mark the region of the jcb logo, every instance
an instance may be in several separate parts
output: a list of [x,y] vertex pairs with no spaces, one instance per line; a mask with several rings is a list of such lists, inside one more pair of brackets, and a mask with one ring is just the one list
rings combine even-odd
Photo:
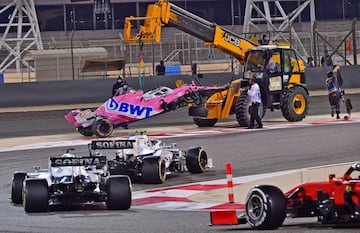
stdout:
[[138,39],[143,38],[153,38],[153,34],[149,32],[141,32],[143,33],[139,33],[137,36]]
[[240,45],[240,39],[237,38],[230,34],[225,32],[223,35],[223,39],[228,42],[234,45],[239,47]]

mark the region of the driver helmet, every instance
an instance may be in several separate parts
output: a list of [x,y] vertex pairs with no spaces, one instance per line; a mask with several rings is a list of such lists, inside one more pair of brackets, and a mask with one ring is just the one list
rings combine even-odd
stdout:
[[74,154],[67,152],[68,153],[64,153],[61,157],[66,158],[73,158],[76,156]]

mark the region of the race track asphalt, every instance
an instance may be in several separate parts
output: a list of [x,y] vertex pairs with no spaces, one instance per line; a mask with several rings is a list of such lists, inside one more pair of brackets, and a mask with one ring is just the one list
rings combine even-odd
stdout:
[[[196,145],[203,145],[214,160],[215,168],[203,174],[196,175],[182,174],[168,179],[165,184],[157,186],[138,184],[133,185],[134,191],[139,191],[147,189],[225,178],[225,163],[230,161],[233,165],[233,173],[234,177],[308,167],[339,163],[347,163],[359,160],[360,143],[358,144],[360,124],[356,122],[348,124],[329,124],[265,130],[244,131],[219,135],[203,135],[163,139],[167,142],[176,142],[181,149]],[[76,210],[62,210],[39,214],[25,214],[22,207],[12,205],[9,199],[9,192],[11,177],[15,170],[29,170],[35,165],[46,166],[48,156],[61,153],[62,147],[16,151],[0,152],[0,163],[3,167],[0,171],[0,232],[132,232],[136,233],[169,232],[242,232],[254,232],[247,225],[239,226],[208,226],[209,220],[209,213],[205,211],[161,211],[134,209],[127,211],[105,211],[102,206],[93,207],[83,206]],[[37,140],[56,138],[58,134],[62,134],[62,138],[80,138],[76,133],[70,133],[71,127],[65,126],[62,116],[63,112],[39,112],[30,114],[18,112],[0,114],[1,120],[1,134],[0,147],[7,143],[31,143],[30,136],[34,135]],[[275,231],[266,232],[358,232],[358,228],[347,227],[337,228],[316,223],[316,218],[306,219],[301,219],[286,219],[284,226]],[[165,130],[167,125],[179,122],[179,127],[186,130],[191,128],[191,122],[184,112],[179,111],[157,118],[149,119],[138,125],[134,125],[130,130],[147,127],[162,122]],[[312,97],[308,121],[327,121],[331,119],[325,96]],[[274,124],[282,124],[283,120],[278,112],[267,114],[264,120],[265,127]],[[356,95],[349,95],[353,102],[355,111],[360,108],[358,104],[360,96]],[[74,149],[80,153],[87,153],[87,146],[78,146]],[[222,123],[231,128],[237,127],[233,119]],[[128,131],[116,130],[116,136],[125,135]],[[235,198],[240,198],[240,194],[235,193]],[[356,112],[353,117],[360,118]]]

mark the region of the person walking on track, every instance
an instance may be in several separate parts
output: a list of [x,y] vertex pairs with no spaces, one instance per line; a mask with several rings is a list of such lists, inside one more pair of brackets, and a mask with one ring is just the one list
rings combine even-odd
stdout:
[[331,114],[332,118],[335,114],[336,111],[336,118],[340,120],[340,109],[341,91],[341,87],[343,83],[343,79],[342,78],[339,69],[341,68],[338,66],[334,66],[332,71],[329,71],[327,74],[326,84],[328,92],[328,96],[331,109]]
[[255,120],[257,124],[257,128],[263,128],[263,125],[260,117],[258,111],[259,111],[259,107],[261,104],[261,95],[259,86],[254,78],[251,78],[249,81],[251,86],[248,91],[247,94],[249,98],[250,104],[251,102],[250,111],[250,126],[247,128],[252,129],[254,128]]

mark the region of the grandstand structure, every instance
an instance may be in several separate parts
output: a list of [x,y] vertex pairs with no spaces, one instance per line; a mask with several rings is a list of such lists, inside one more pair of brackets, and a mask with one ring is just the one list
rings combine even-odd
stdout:
[[[19,72],[32,73],[36,68],[36,61],[21,59],[26,50],[48,50],[67,49],[69,53],[68,60],[62,58],[61,62],[69,62],[74,64],[74,49],[105,47],[108,58],[126,58],[126,65],[123,71],[126,76],[136,76],[139,59],[139,44],[123,44],[122,39],[122,32],[125,16],[145,16],[147,5],[157,2],[153,0],[59,0],[55,1],[39,0],[1,0],[0,5],[0,73]],[[354,18],[360,18],[360,1],[350,0],[250,0],[170,0],[175,4],[208,20],[212,21],[246,37],[253,35],[259,38],[265,33],[270,39],[275,41],[279,40],[287,42],[297,49],[298,53],[305,59],[316,56],[315,61],[320,59],[325,50],[329,51],[338,62],[346,63],[343,54],[350,55],[359,51],[346,51],[344,38],[353,30],[352,38],[348,37],[353,47],[360,48],[359,33],[359,25]],[[162,33],[162,40],[160,44],[148,44],[144,46],[144,54],[146,66],[146,75],[153,75],[154,67],[160,60],[164,60],[166,65],[174,65],[189,66],[193,63],[199,63],[205,73],[207,69],[214,73],[209,67],[216,67],[217,72],[227,72],[237,70],[230,56],[214,48],[204,46],[202,41],[174,28],[165,27]],[[85,64],[85,60],[77,60],[78,67],[72,67],[73,79],[85,78],[87,74],[81,74],[81,64]],[[322,36],[314,37],[314,30]],[[191,72],[189,67],[186,71]]]

